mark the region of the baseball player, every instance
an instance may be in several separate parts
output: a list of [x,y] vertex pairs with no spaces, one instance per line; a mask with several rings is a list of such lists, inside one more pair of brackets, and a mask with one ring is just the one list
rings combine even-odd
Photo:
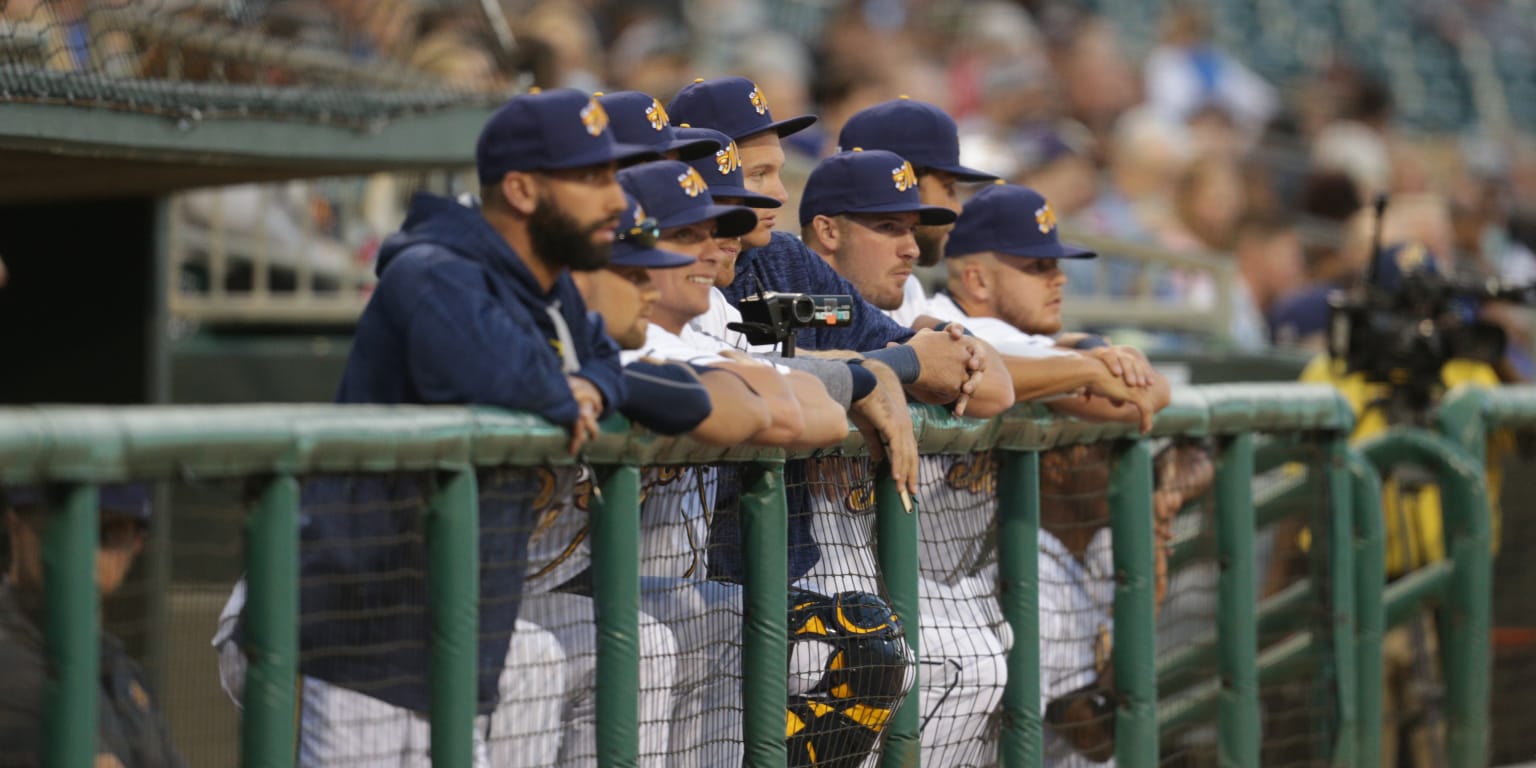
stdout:
[[[597,432],[597,419],[626,400],[616,346],[589,317],[567,270],[605,264],[625,200],[614,178],[617,162],[651,154],[649,149],[616,143],[600,103],[574,90],[559,90],[514,97],[489,118],[476,147],[476,162],[484,205],[477,211],[431,195],[416,196],[402,230],[380,249],[378,287],[362,317],[338,394],[339,402],[491,404],[534,412],[571,429],[573,452]],[[431,478],[358,478],[311,484],[301,531],[303,580],[301,639],[300,765],[425,765],[429,759],[426,597],[418,579],[398,578],[399,564],[421,562],[420,539],[414,536],[418,510],[425,508]],[[541,484],[534,472],[507,472],[485,478],[482,488],[477,702],[482,743],[501,698],[507,658],[514,641],[539,640],[540,649],[527,655],[553,660],[562,653],[553,638],[515,632],[526,567],[521,558],[536,524],[532,506]],[[358,606],[397,605],[407,610],[361,615]],[[489,760],[482,746],[476,762]]]
[[[738,725],[734,702],[738,696],[740,591],[734,584],[703,580],[709,523],[721,481],[714,470],[653,468],[646,473],[646,498],[642,508],[643,604],[676,632],[681,650],[673,750],[689,762],[707,765],[737,764],[741,755],[730,737]],[[790,593],[792,648],[791,702],[786,714],[793,764],[858,764],[874,745],[883,721],[860,721],[849,712],[890,711],[906,691],[907,651],[887,606],[874,595],[847,593],[831,595],[796,589]],[[656,162],[623,171],[621,181],[659,221],[661,247],[698,257],[689,269],[652,273],[660,293],[645,346],[633,354],[673,357],[714,366],[729,364],[730,345],[690,328],[689,322],[707,310],[715,276],[739,236],[757,224],[748,209],[715,205],[699,170],[681,163]],[[792,386],[805,412],[806,432],[755,439],[759,442],[810,446],[839,441],[847,435],[845,410],[851,401],[869,401],[876,379],[868,370],[839,362],[782,360],[783,364],[838,369],[853,388],[840,387],[831,375],[808,381],[815,398]],[[758,364],[746,369],[737,362],[737,371],[761,390],[775,378],[804,379],[804,373]],[[819,381],[843,393],[835,404]]]

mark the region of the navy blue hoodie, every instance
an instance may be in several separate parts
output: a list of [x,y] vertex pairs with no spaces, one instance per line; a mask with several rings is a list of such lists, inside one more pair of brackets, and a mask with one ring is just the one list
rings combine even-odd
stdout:
[[[478,212],[445,198],[417,195],[401,231],[387,239],[378,257],[379,284],[361,319],[336,400],[346,403],[485,404],[535,412],[554,423],[571,424],[579,413],[563,373],[557,331],[545,307],[556,306],[568,327],[582,375],[599,389],[609,409],[625,400],[617,345],[605,335],[599,318],[589,314],[569,275],[562,273],[549,292],[544,291],[511,248]],[[301,672],[417,712],[429,711],[427,585],[422,512],[436,480],[429,474],[312,478],[305,486],[302,500]],[[479,712],[490,712],[498,698],[497,683],[520,606],[534,504],[539,488],[536,469],[480,472]]]

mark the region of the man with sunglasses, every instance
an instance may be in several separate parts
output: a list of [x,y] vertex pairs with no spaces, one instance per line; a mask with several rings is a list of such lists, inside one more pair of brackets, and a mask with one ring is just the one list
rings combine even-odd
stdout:
[[[0,765],[42,765],[44,697],[51,677],[44,647],[44,565],[43,538],[52,511],[45,492],[28,486],[0,490],[0,503],[9,540],[9,567],[0,586],[0,669],[5,670],[6,682],[0,686]],[[114,768],[175,768],[185,765],[171,741],[166,723],[148,690],[147,678],[117,638],[103,632],[100,639],[99,702],[95,713],[74,713],[96,719],[98,743],[94,766]],[[137,556],[143,551],[150,512],[149,488],[138,484],[109,484],[99,488],[100,539],[95,562],[95,582],[102,600],[111,596],[122,586]]]
[[[738,238],[757,225],[757,217],[747,208],[717,204],[704,178],[718,175],[714,169],[663,161],[624,170],[620,181],[659,221],[659,247],[697,259],[684,269],[650,271],[659,293],[645,345],[632,353],[704,364],[706,371],[727,370],[772,402],[771,391],[785,391],[788,407],[804,415],[794,429],[778,426],[752,437],[752,443],[814,449],[846,438],[849,404],[869,400],[877,377],[841,361],[773,358],[769,361],[748,359],[722,341],[691,327],[691,322],[708,310],[719,270],[739,246]],[[676,632],[679,646],[676,713],[671,738],[673,752],[689,764],[724,765],[741,761],[733,736],[739,692],[739,586],[708,578],[720,552],[735,545],[713,534],[712,519],[734,506],[729,498],[738,492],[735,473],[728,469],[691,469],[678,472],[648,471],[642,517],[643,605]],[[816,654],[814,669],[793,678],[788,712],[792,756],[820,755],[820,760],[839,765],[862,758],[874,744],[880,730],[841,716],[851,708],[891,708],[903,695],[907,653],[898,631],[888,622],[889,608],[874,595],[831,595],[795,590],[790,602],[803,614],[847,604],[849,621],[878,617],[846,659],[852,687],[826,686],[840,692],[822,701],[825,692],[813,692],[825,671],[825,658]],[[799,579],[806,550],[815,547],[791,518],[791,579]],[[810,626],[838,626],[829,616]],[[838,639],[818,635],[815,640],[836,643]]]
[[[595,626],[591,595],[588,503],[592,493],[590,472],[576,480],[572,493],[551,494],[552,504],[537,511],[542,524],[529,542],[528,572],[522,616],[557,636],[564,652],[565,699],[559,730],[558,765],[595,765]],[[634,422],[664,435],[686,434],[703,443],[726,446],[749,441],[773,424],[769,405],[735,376],[717,372],[716,368],[646,359],[628,361],[623,372],[629,397],[619,410]],[[660,228],[631,197],[606,268],[572,275],[588,307],[599,314],[620,348],[633,351],[643,345],[658,294],[652,273],[679,272],[696,262],[694,257],[656,248]],[[640,698],[638,704],[641,765],[666,765],[690,746],[671,743],[674,691],[691,691],[699,682],[678,686],[679,667],[686,664],[672,630],[644,611],[640,617]],[[507,701],[493,718],[493,733],[498,720],[538,713],[527,702]],[[491,764],[505,764],[518,756],[501,754],[496,743],[491,744]],[[655,472],[646,473],[648,499],[657,494]],[[656,535],[647,517],[646,543]],[[683,534],[670,524],[661,533]]]

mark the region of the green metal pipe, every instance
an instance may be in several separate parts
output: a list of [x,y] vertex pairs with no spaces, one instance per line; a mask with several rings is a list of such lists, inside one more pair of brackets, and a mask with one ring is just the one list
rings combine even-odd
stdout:
[[740,509],[745,564],[743,647],[744,766],[782,768],[788,759],[785,737],[787,697],[788,641],[786,594],[788,582],[787,508],[782,465],[755,463],[743,467]]
[[[1422,430],[1395,428],[1361,445],[1361,450],[1378,469],[1408,462],[1434,468],[1441,491],[1447,558],[1452,570],[1439,615],[1442,662],[1446,685],[1447,759],[1453,765],[1482,765],[1487,764],[1489,732],[1487,713],[1490,693],[1492,584],[1491,525],[1483,466],[1451,440]],[[1390,623],[1395,608],[1389,587],[1387,611]]]
[[1385,566],[1385,542],[1382,516],[1381,483],[1378,475],[1358,452],[1352,450],[1348,456],[1354,495],[1353,515],[1354,519],[1356,612],[1357,714],[1359,719],[1357,759],[1361,765],[1379,765],[1381,752],[1382,694],[1383,666],[1381,644],[1385,620],[1383,597]]
[[1121,442],[1110,477],[1108,493],[1113,545],[1113,562],[1117,580],[1113,608],[1114,621],[1112,659],[1120,702],[1115,723],[1116,764],[1128,767],[1152,764],[1158,753],[1157,691],[1156,686],[1153,550],[1152,465],[1150,449],[1143,440]]
[[[1310,581],[1302,579],[1261,602],[1256,611],[1256,648],[1262,638],[1289,631],[1307,619],[1307,614],[1315,609]],[[1158,690],[1164,697],[1189,684],[1191,680],[1204,674],[1218,663],[1218,645],[1214,637],[1208,634],[1182,648],[1160,656],[1158,663]]]
[[248,768],[291,768],[294,763],[296,738],[296,685],[298,677],[299,543],[298,515],[300,495],[298,482],[292,475],[279,475],[270,479],[262,490],[254,512],[246,520],[247,601],[244,609],[245,647],[249,661],[243,696],[243,715],[241,723],[241,763]]
[[43,765],[47,768],[91,768],[96,756],[100,637],[98,590],[94,579],[99,530],[97,488],[93,485],[71,485],[56,494],[50,488],[50,507],[43,538],[44,589],[46,601],[44,623],[45,648],[52,671],[46,686],[43,731]]
[[1350,453],[1347,433],[1335,433],[1326,448],[1327,463],[1326,472],[1328,492],[1327,516],[1314,527],[1314,532],[1326,524],[1326,547],[1317,546],[1318,538],[1314,536],[1313,555],[1322,557],[1328,591],[1323,604],[1329,607],[1332,619],[1326,626],[1326,643],[1332,654],[1330,673],[1335,687],[1337,713],[1333,761],[1335,765],[1351,766],[1357,764],[1356,753],[1358,747],[1357,692],[1358,670],[1356,664],[1354,558],[1354,485],[1348,462]]
[[1383,596],[1385,626],[1389,628],[1404,625],[1428,607],[1437,607],[1447,600],[1454,567],[1450,561],[1438,561],[1421,566],[1385,586]]
[[921,513],[915,503],[908,509],[888,471],[882,469],[876,479],[876,514],[878,559],[893,609],[902,622],[905,635],[914,657],[919,662],[915,668],[912,689],[890,720],[886,730],[885,744],[880,764],[882,768],[914,768],[920,764],[920,715],[921,651],[919,641],[920,622],[918,578],[918,531],[917,516]]
[[1254,445],[1252,432],[1229,437],[1215,472],[1217,553],[1222,571],[1218,585],[1217,630],[1220,652],[1218,669],[1221,677],[1218,759],[1222,766],[1248,766],[1255,768],[1259,765],[1260,713],[1257,678],[1257,620],[1255,606],[1254,540],[1255,522],[1251,490],[1254,464]]
[[477,675],[479,575],[478,487],[474,468],[464,467],[441,475],[440,484],[432,498],[425,529],[428,567],[430,639],[431,757],[434,767],[473,765],[473,730],[477,707]]
[[594,613],[596,626],[596,740],[599,765],[605,768],[630,768],[639,762],[638,708],[640,643],[639,638],[640,588],[636,576],[640,571],[640,475],[636,466],[611,467],[590,505]]
[[998,479],[998,548],[1001,609],[1012,630],[1013,642],[1007,658],[1007,678],[1002,704],[1001,765],[1005,768],[1032,768],[1041,764],[1043,743],[1041,704],[1039,613],[1038,595],[1039,453],[999,450],[997,455]]
[[[1295,679],[1311,671],[1318,656],[1312,633],[1300,632],[1267,649],[1257,656],[1257,683],[1261,686]],[[1193,726],[1207,723],[1217,712],[1222,700],[1220,687],[1212,681],[1188,695],[1179,697],[1159,710],[1159,731],[1165,735]]]
[[1311,479],[1311,472],[1284,479],[1277,488],[1272,489],[1266,496],[1256,499],[1255,515],[1256,526],[1261,528],[1293,515],[1310,511],[1314,505],[1317,497],[1318,487]]

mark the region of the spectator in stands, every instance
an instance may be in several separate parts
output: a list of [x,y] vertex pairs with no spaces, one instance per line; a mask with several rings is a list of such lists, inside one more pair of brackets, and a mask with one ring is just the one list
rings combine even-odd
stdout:
[[1255,139],[1278,109],[1278,96],[1271,85],[1234,57],[1218,49],[1212,41],[1208,20],[1191,6],[1174,7],[1164,19],[1162,44],[1149,55],[1145,65],[1145,84],[1148,105],[1168,118],[1182,123],[1212,102],[1228,114],[1247,137]]
[[[45,694],[58,681],[45,652],[44,638],[45,599],[44,534],[54,510],[44,491],[28,487],[13,487],[0,492],[0,500],[10,545],[8,570],[0,587],[0,669],[5,670],[6,682],[0,689],[0,765],[28,766],[43,765]],[[172,742],[166,723],[148,688],[148,678],[116,637],[101,633],[99,678],[92,682],[100,697],[94,712],[74,712],[70,716],[90,718],[96,727],[97,750],[93,764],[99,768],[177,768],[186,765]],[[148,488],[141,484],[110,484],[99,488],[100,534],[94,565],[96,587],[102,599],[110,598],[122,586],[144,544],[152,507]]]
[[1233,291],[1234,311],[1231,338],[1238,348],[1247,351],[1260,351],[1268,347],[1271,338],[1266,317],[1280,300],[1302,289],[1306,280],[1306,271],[1300,239],[1292,222],[1282,214],[1253,213],[1237,223],[1234,251],[1237,264],[1237,281]]
[[519,41],[529,38],[537,39],[549,47],[552,54],[550,82],[553,87],[573,88],[588,92],[600,89],[599,73],[603,71],[601,45],[595,20],[582,4],[571,0],[546,0],[531,7],[519,20],[517,32]]

